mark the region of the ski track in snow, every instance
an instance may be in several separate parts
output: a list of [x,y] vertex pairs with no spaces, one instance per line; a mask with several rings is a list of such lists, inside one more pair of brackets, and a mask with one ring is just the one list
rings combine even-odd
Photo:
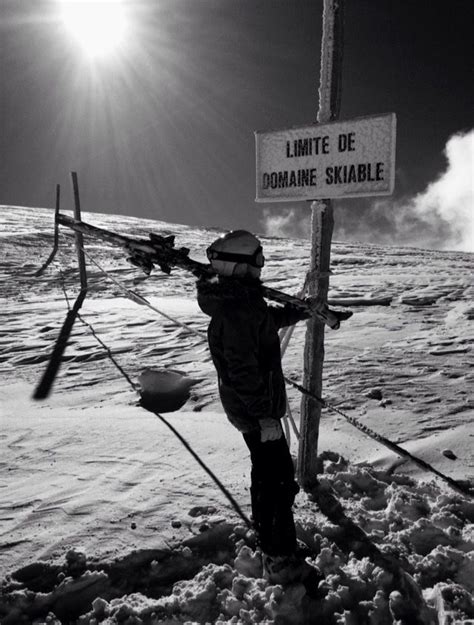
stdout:
[[[45,209],[0,207],[0,320],[0,376],[2,408],[0,506],[0,564],[2,573],[43,558],[56,563],[72,545],[103,561],[149,546],[161,550],[192,535],[200,536],[203,524],[212,527],[233,514],[221,495],[169,431],[156,418],[136,406],[137,398],[86,327],[77,320],[50,400],[36,405],[29,398],[45,367],[67,310],[63,285],[72,304],[78,292],[78,274],[73,235],[61,227],[58,260],[39,279],[33,275],[50,254],[53,238],[53,212]],[[471,254],[334,242],[329,299],[333,305],[349,305],[355,315],[337,332],[326,330],[324,394],[327,400],[395,442],[406,442],[455,478],[473,480],[472,433],[473,331],[474,312],[472,279],[474,260]],[[192,390],[190,402],[169,418],[197,449],[206,449],[205,459],[248,511],[248,468],[240,437],[222,416],[212,362],[203,340],[129,300],[89,262],[89,294],[80,312],[134,381],[145,367],[175,369],[201,380]],[[195,303],[194,278],[177,269],[168,277],[156,270],[144,281],[138,269],[129,266],[121,249],[86,238],[86,251],[115,277],[165,311],[204,333],[208,322]],[[176,245],[190,247],[193,259],[205,261],[204,250],[219,232],[120,216],[83,213],[83,221],[130,236],[147,238],[148,232],[176,234]],[[263,276],[266,285],[295,294],[301,287],[309,255],[309,242],[262,237],[267,261]],[[366,459],[367,441],[341,418],[325,410],[322,420],[322,449],[330,449],[337,432],[340,452],[355,462]],[[299,323],[284,358],[285,374],[301,382],[305,325]],[[452,462],[442,455],[443,442],[449,431],[465,433],[467,454]],[[192,505],[210,506],[217,511],[195,517],[188,515]],[[290,387],[288,393],[297,421],[300,401],[299,393]],[[385,466],[397,464],[384,453],[376,461]],[[461,557],[462,582],[469,578]],[[300,501],[301,513],[307,513],[307,503]],[[257,610],[255,599],[246,608]],[[197,609],[188,616],[196,619]]]

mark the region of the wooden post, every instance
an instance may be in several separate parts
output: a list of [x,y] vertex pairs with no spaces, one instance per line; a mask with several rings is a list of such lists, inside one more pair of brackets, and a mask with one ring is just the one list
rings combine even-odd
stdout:
[[[343,40],[343,8],[344,0],[324,0],[319,98],[318,122],[323,123],[337,119],[340,108]],[[330,200],[314,201],[311,206],[312,218],[310,277],[308,285],[308,295],[317,296],[326,302],[329,284],[330,257],[333,223],[333,208]],[[317,456],[321,405],[309,396],[303,395],[301,406],[301,417],[298,468],[298,476],[300,484],[305,490],[310,490],[317,480]],[[322,397],[322,382],[324,355],[324,324],[314,317],[307,321],[306,339],[304,354],[304,386],[318,396]]]
[[[34,391],[33,398],[38,400],[47,398],[52,388],[62,362],[62,357],[67,345],[74,324],[87,293],[87,274],[83,244],[83,233],[75,231],[75,241],[79,266],[81,290],[73,306],[68,312],[55,345],[46,369],[40,382]],[[74,223],[81,222],[81,215],[77,173],[71,172],[72,183],[74,199]],[[59,187],[58,185],[56,199],[55,228],[57,228],[60,221],[59,204]],[[56,250],[53,250],[53,253],[48,260],[49,263],[52,259]],[[55,244],[57,249],[57,239]]]
[[[75,240],[80,276],[81,290],[87,290],[87,275],[84,251],[83,252],[84,245],[82,232],[75,231]],[[71,171],[71,178],[73,190],[74,202],[74,222],[81,222],[81,213],[79,193],[77,172]]]

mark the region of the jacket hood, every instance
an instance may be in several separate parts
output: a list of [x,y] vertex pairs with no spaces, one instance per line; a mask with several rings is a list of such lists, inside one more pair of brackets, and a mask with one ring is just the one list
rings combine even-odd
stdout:
[[244,278],[232,277],[214,276],[211,278],[201,278],[197,283],[198,304],[203,312],[211,317],[219,306],[223,304],[230,304],[234,301],[240,303],[246,302],[250,304],[262,301],[263,297],[262,283],[259,279],[246,277]]

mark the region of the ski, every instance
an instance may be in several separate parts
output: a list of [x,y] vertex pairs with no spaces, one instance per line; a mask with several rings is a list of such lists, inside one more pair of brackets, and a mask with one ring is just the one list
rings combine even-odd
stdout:
[[[216,275],[210,264],[201,263],[189,257],[190,250],[185,247],[175,247],[175,235],[162,236],[154,233],[149,233],[149,239],[137,239],[115,233],[72,218],[59,212],[56,218],[58,224],[68,227],[78,233],[89,235],[119,246],[125,249],[129,256],[128,260],[135,266],[140,267],[148,276],[157,265],[165,274],[170,274],[173,266],[190,272],[198,278],[212,277]],[[303,299],[263,285],[263,294],[266,299],[282,304],[288,304],[310,313],[310,307]],[[333,329],[339,329],[341,321],[348,319],[352,314],[351,310],[341,312],[330,309],[326,306],[324,310],[313,313],[324,323]]]

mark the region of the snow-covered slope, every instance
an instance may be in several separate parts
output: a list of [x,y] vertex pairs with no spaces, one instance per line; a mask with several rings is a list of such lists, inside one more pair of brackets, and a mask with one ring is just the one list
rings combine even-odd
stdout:
[[[0,601],[1,625],[43,618],[51,611],[65,623],[88,612],[81,622],[165,622],[292,622],[363,623],[371,611],[371,623],[391,623],[397,613],[396,598],[387,599],[391,586],[369,555],[350,555],[352,548],[304,493],[299,495],[295,512],[299,527],[325,577],[325,597],[314,601],[301,586],[277,588],[260,578],[259,556],[234,511],[195,461],[155,416],[136,406],[136,396],[87,327],[77,320],[52,396],[39,404],[29,398],[43,371],[67,309],[63,286],[70,299],[77,293],[78,277],[72,234],[61,229],[59,261],[38,279],[33,275],[51,251],[53,212],[43,209],[0,207],[0,292],[1,304],[0,357],[2,468],[0,483],[0,569],[5,580]],[[338,407],[464,484],[473,479],[472,382],[472,255],[341,243],[333,243],[330,302],[350,305],[355,315],[338,331],[327,330],[324,395]],[[320,451],[328,450],[323,481],[334,489],[348,514],[380,548],[394,552],[434,604],[443,582],[446,594],[457,595],[458,614],[474,617],[466,592],[472,591],[473,567],[472,504],[414,465],[402,464],[394,454],[351,427],[342,417],[325,411],[321,426]],[[249,462],[240,436],[226,421],[218,401],[214,371],[204,342],[128,299],[89,262],[90,292],[81,312],[133,380],[145,367],[177,369],[199,379],[186,406],[168,417],[249,513]],[[194,301],[194,278],[178,270],[168,277],[155,271],[145,282],[137,269],[128,265],[121,250],[98,241],[86,240],[86,251],[115,277],[172,316],[205,332],[206,320]],[[263,276],[267,285],[295,293],[303,282],[310,250],[307,241],[263,238],[267,263]],[[204,260],[205,248],[219,232],[125,217],[83,213],[84,221],[132,236],[172,232],[197,260]],[[299,324],[284,359],[285,374],[301,380],[304,324]],[[300,396],[289,388],[290,402],[297,422]],[[21,569],[13,579],[5,576]]]

